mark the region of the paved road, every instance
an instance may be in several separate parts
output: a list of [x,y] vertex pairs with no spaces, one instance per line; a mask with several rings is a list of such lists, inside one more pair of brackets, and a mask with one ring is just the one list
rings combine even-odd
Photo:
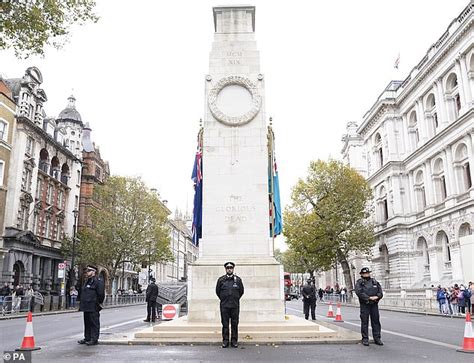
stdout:
[[[79,346],[76,342],[82,335],[82,317],[81,313],[34,317],[34,328],[37,345],[43,348],[39,351],[33,352],[33,362],[89,362],[208,361],[247,362],[258,361],[262,362],[291,361],[348,362],[360,361],[371,362],[445,362],[449,361],[464,362],[473,362],[473,356],[456,352],[454,348],[461,344],[463,336],[464,320],[383,311],[382,315],[383,337],[386,345],[382,347],[375,346],[365,347],[359,344],[343,345],[302,345],[258,346],[246,345],[236,349],[223,349],[217,346],[118,346],[100,345],[92,347]],[[142,328],[147,325],[141,321],[144,317],[144,305],[105,310],[101,313],[102,335]],[[24,319],[0,321],[0,351],[17,348],[22,339],[25,326]],[[359,331],[358,309],[347,307],[343,309],[344,327]],[[302,302],[287,303],[287,313],[301,315]],[[318,306],[318,319],[326,319],[327,306]]]

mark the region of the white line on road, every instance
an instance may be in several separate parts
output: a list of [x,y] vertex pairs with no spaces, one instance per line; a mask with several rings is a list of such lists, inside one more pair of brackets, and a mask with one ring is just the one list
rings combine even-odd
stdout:
[[141,321],[143,321],[143,317],[141,318],[124,322],[109,326],[105,328],[101,328],[101,332],[104,331],[118,327]]
[[[442,342],[424,338],[410,335],[396,332],[388,330],[382,329],[382,332],[385,333],[402,337],[418,341],[436,345],[445,347],[453,349],[458,349],[461,347],[450,344]],[[344,323],[355,326],[360,327],[360,324],[345,321]],[[302,311],[288,307],[285,309],[295,311],[299,313]],[[330,319],[326,319],[326,317],[325,316],[317,315],[318,317],[323,318],[330,323]]]

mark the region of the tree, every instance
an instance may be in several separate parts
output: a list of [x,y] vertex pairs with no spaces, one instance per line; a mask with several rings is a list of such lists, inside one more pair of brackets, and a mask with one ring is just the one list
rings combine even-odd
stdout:
[[[112,279],[125,261],[137,266],[143,263],[150,264],[169,261],[171,258],[169,230],[167,222],[167,213],[164,206],[159,200],[156,194],[150,191],[141,179],[116,176],[108,177],[106,184],[96,186],[94,190],[94,198],[101,208],[92,208],[89,215],[92,227],[81,228],[78,233],[79,242],[76,247],[78,262],[82,264],[92,263],[103,266],[107,269]],[[63,250],[66,257],[71,255],[72,245],[71,241],[64,241]]]
[[370,203],[372,199],[372,191],[365,179],[356,171],[340,162],[332,160],[328,162],[318,160],[310,163],[308,174],[305,180],[300,179],[292,190],[291,203],[285,210],[285,219],[284,234],[291,249],[295,253],[310,261],[318,270],[328,270],[336,263],[340,263],[343,270],[345,282],[350,290],[353,286],[348,259],[351,253],[360,253],[369,254],[374,242],[373,223],[369,221],[370,213]]
[[61,48],[65,43],[70,32],[71,25],[76,24],[82,25],[88,21],[97,22],[98,17],[92,12],[96,4],[94,0],[38,0],[36,1],[4,1],[0,2],[0,50],[12,48],[18,58],[26,58],[32,55],[43,55],[45,46],[50,45],[56,48]]

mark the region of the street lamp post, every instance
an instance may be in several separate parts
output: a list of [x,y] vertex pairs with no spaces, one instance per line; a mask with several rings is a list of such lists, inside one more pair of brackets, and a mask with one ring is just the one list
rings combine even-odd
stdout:
[[77,221],[79,213],[78,209],[74,209],[73,212],[74,216],[73,235],[72,250],[71,271],[71,286],[75,285],[75,258],[75,247],[76,241],[77,225]]

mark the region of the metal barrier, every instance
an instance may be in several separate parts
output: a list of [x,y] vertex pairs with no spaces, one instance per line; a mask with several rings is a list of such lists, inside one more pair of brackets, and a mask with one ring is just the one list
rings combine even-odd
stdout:
[[125,294],[123,295],[106,295],[103,305],[105,306],[126,305],[134,304],[145,303],[146,295],[144,294]]
[[[329,302],[336,303],[340,302],[341,303],[352,303],[352,296],[349,294],[344,294],[344,295],[333,293],[324,293],[322,301],[325,302]],[[318,299],[319,301],[319,296]]]
[[2,316],[10,314],[26,313],[32,309],[32,304],[34,304],[33,296],[7,296],[2,298],[0,302],[1,308],[1,312]]

